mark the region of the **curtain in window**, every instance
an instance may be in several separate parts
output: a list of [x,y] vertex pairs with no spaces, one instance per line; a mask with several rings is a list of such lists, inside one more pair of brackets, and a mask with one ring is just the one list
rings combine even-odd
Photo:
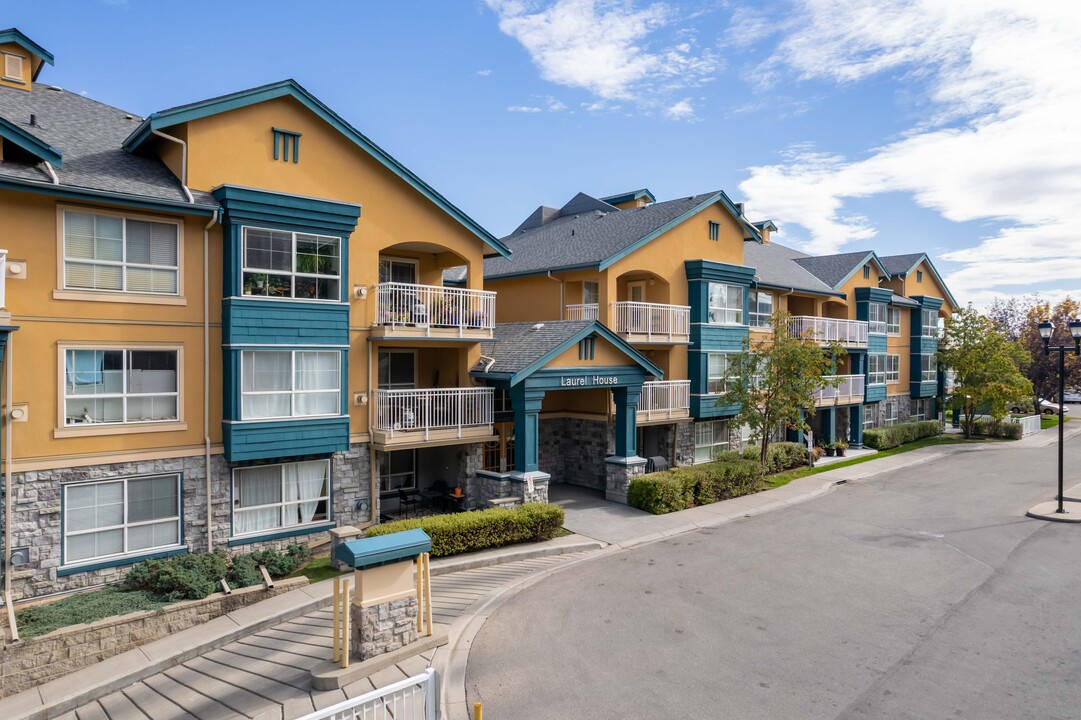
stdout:
[[[281,526],[281,508],[276,504],[281,502],[281,466],[248,468],[239,471],[235,491],[238,497],[236,502],[238,506],[233,515],[234,534],[238,535]],[[245,509],[274,503],[273,507]]]
[[300,416],[323,415],[335,415],[340,413],[339,373],[340,367],[340,354],[336,352],[296,352],[294,375],[295,403],[294,414]]
[[273,351],[245,351],[242,356],[242,419],[250,419],[272,417],[287,417],[291,415],[290,404],[290,379],[291,366],[290,353]]
[[310,523],[313,519],[319,504],[319,499],[325,495],[324,490],[326,477],[327,463],[320,461],[313,462],[293,463],[282,466],[285,492],[285,499],[287,503],[300,501],[296,507],[298,512],[294,513],[291,507],[287,507],[285,525]]

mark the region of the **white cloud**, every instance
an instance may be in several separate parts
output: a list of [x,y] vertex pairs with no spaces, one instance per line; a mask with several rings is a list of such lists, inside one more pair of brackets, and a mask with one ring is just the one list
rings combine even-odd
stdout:
[[490,69],[483,69],[476,72],[477,76],[486,77],[492,75],[493,71]]
[[545,98],[547,109],[552,112],[558,112],[567,109],[567,107],[563,102],[552,96],[546,96]]
[[[898,139],[868,151],[864,158],[851,159],[804,146],[794,148],[777,164],[750,168],[751,175],[740,187],[758,214],[801,225],[810,232],[812,252],[835,252],[846,245],[868,241],[876,232],[870,220],[845,212],[845,200],[889,192],[908,192],[920,206],[934,210],[951,221],[987,221],[994,227],[974,246],[945,253],[943,257],[962,266],[946,278],[959,301],[993,294],[992,288],[1075,281],[1081,274],[1076,229],[1081,221],[1081,114],[1081,12],[1078,5],[1050,0],[952,0],[948,4],[933,0],[805,0],[776,51],[758,70],[758,78],[775,81],[788,71],[803,79],[849,84],[889,70],[903,83],[926,88],[932,104],[929,116]],[[919,238],[911,249],[923,249],[935,240]]]
[[695,51],[694,43],[684,38],[677,44],[656,50],[649,48],[648,39],[677,20],[677,14],[665,3],[654,3],[638,9],[632,2],[615,0],[558,0],[542,3],[535,0],[486,0],[489,7],[498,14],[500,31],[522,43],[545,80],[565,86],[587,90],[598,98],[593,104],[599,108],[620,101],[634,101],[647,107],[669,104],[664,101],[674,92],[708,82],[722,65],[711,50]]
[[508,112],[533,113],[538,113],[543,112],[541,108],[536,106],[514,105],[507,108]]
[[689,98],[685,98],[668,107],[665,111],[665,116],[673,120],[688,120],[696,117],[694,108]]

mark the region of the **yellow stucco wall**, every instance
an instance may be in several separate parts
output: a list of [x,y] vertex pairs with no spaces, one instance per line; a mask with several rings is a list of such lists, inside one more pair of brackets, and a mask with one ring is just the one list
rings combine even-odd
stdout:
[[[13,43],[2,43],[0,47],[0,53],[16,55],[22,57],[22,74],[17,78],[7,79],[5,66],[0,64],[0,85],[27,91],[31,90],[31,80],[34,70],[42,61],[29,53],[17,44]],[[5,62],[0,57],[0,63]],[[27,117],[23,122],[29,121]]]

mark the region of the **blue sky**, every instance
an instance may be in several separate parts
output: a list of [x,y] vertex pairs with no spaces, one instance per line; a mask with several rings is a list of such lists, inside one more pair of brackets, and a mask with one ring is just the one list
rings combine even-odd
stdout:
[[800,0],[759,3],[574,0],[469,0],[413,2],[153,2],[149,0],[45,0],[8,6],[6,24],[17,26],[57,56],[40,79],[140,114],[292,76],[497,235],[504,235],[539,204],[560,205],[580,190],[598,196],[646,186],[663,200],[718,189],[746,202],[751,219],[773,218],[782,230],[777,240],[818,254],[873,249],[882,254],[929,251],[961,302],[1039,291],[1050,297],[1081,294],[1081,244],[1074,236],[1081,210],[1081,14],[1074,4],[1047,0]]

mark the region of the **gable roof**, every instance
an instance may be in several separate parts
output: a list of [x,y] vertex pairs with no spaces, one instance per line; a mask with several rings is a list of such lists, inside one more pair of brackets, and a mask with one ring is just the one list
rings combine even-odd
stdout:
[[663,371],[629,344],[598,321],[594,320],[561,320],[540,322],[497,323],[494,330],[494,340],[482,341],[481,354],[494,361],[485,370],[474,370],[471,374],[478,376],[505,376],[513,386],[585,337],[596,334],[609,341],[649,373],[659,378],[663,377]]
[[872,261],[881,269],[883,275],[890,276],[873,251],[862,251],[849,253],[821,256],[807,256],[795,259],[796,262],[832,288],[837,289],[853,275],[857,269]]
[[281,81],[155,112],[141,122],[123,142],[124,149],[133,154],[151,135],[153,131],[282,97],[291,97],[299,102],[440,208],[501,255],[507,257],[511,253],[504,244],[388,153],[360,132],[294,80],[287,79]]
[[[667,231],[714,204],[721,203],[743,226],[746,234],[758,241],[760,233],[745,220],[724,193],[719,191],[623,210],[609,206],[611,210],[592,209],[584,213],[561,215],[539,226],[520,230],[502,239],[514,254],[510,259],[490,258],[485,260],[485,279],[491,280],[582,268],[595,268],[602,270]],[[602,205],[607,204],[579,193],[572,202],[578,207],[590,207],[585,198]]]
[[836,296],[840,294],[796,261],[809,256],[792,248],[774,242],[760,243],[744,241],[744,264],[755,268],[756,283],[760,286],[778,289],[788,289],[816,294]]
[[0,31],[0,44],[12,43],[18,45],[28,52],[40,58],[43,62],[39,64],[36,70],[34,71],[31,79],[36,80],[45,64],[54,65],[54,59],[53,55],[28,37],[16,28],[9,28]]
[[953,308],[960,307],[938,271],[926,253],[913,253],[891,256],[886,256],[881,259],[884,265],[889,268],[890,275],[906,276],[912,272],[921,262],[925,262],[930,272],[946,295]]
[[613,205],[646,197],[651,204],[657,201],[652,192],[646,188],[636,190],[599,198],[602,201]]
[[62,168],[62,153],[46,143],[30,132],[10,121],[0,117],[0,137],[11,142],[30,154],[45,162],[49,162],[55,168]]

